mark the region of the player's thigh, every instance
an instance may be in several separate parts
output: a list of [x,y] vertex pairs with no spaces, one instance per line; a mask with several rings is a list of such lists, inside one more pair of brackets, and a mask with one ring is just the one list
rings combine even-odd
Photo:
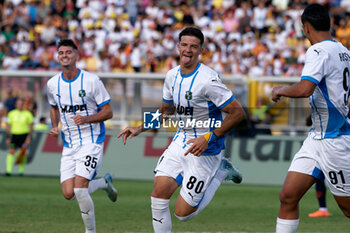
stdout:
[[173,142],[169,146],[162,155],[159,159],[156,167],[154,171],[155,173],[154,185],[152,193],[153,197],[165,198],[169,198],[176,189],[176,188],[182,184],[183,176],[183,170],[181,162],[181,156],[182,151],[180,146]]
[[299,151],[295,154],[290,166],[282,189],[280,193],[280,199],[282,203],[297,203],[300,199],[311,186],[315,183],[317,179],[324,180],[324,176],[321,168],[319,159],[318,154],[317,141],[309,137],[304,141],[302,146]]
[[175,215],[180,217],[184,217],[189,215],[196,211],[197,209],[198,208],[194,207],[187,203],[187,201],[183,199],[181,195],[179,195],[177,199],[174,211]]
[[344,215],[350,218],[350,197],[335,196],[334,194],[334,197],[340,209],[343,211]]
[[164,177],[163,175],[156,176],[154,180],[154,184],[151,197],[166,199],[170,199],[170,198],[179,185],[178,184],[174,178],[167,176],[164,173]]
[[[94,143],[90,143],[92,144],[82,145],[75,155],[76,164],[76,168],[75,175],[84,178],[89,181],[93,179],[97,174],[102,163],[103,153],[103,143],[96,144]],[[81,179],[82,183],[83,183],[84,179]]]
[[75,175],[74,182],[74,188],[88,188],[90,180],[87,179],[78,175],[76,177]]
[[289,204],[295,204],[299,202],[299,201],[309,188],[316,182],[316,178],[310,175],[302,173],[291,171],[289,171],[284,182],[282,189],[280,193],[280,199],[282,203]]
[[183,157],[183,163],[184,175],[181,189],[180,194],[185,201],[192,207],[197,208],[201,201],[205,192],[216,173],[220,165],[222,153],[217,154],[219,155],[205,156],[196,156],[189,154]]

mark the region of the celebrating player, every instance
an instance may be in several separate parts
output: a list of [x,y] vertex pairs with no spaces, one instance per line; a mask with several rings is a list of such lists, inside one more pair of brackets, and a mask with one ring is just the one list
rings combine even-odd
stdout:
[[76,63],[78,56],[78,48],[72,40],[64,39],[59,42],[57,47],[58,53],[58,61],[62,67],[63,71],[50,79],[47,84],[48,90],[48,101],[51,106],[50,111],[52,126],[50,134],[54,136],[58,136],[58,122],[61,121],[62,125],[62,130],[61,135],[64,146],[62,154],[60,172],[61,187],[64,197],[69,200],[77,199],[79,205],[86,233],[92,233],[96,232],[95,225],[94,204],[89,194],[99,189],[105,189],[111,201],[115,202],[117,198],[117,192],[112,183],[112,176],[108,173],[102,178],[93,180],[97,173],[102,162],[103,147],[105,136],[105,129],[103,121],[112,118],[113,114],[110,104],[110,97],[101,80],[95,75],[77,68]]
[[311,4],[305,8],[301,18],[305,35],[313,45],[307,50],[305,64],[302,73],[301,81],[289,87],[274,87],[272,93],[272,99],[277,102],[282,96],[296,98],[309,97],[312,114],[312,128],[299,151],[295,156],[292,162],[280,194],[280,208],[277,220],[276,233],[289,233],[296,232],[299,221],[299,201],[309,188],[315,183],[316,179],[325,179],[329,188],[340,208],[346,216],[350,218],[350,120],[347,116],[348,112],[347,106],[350,88],[350,52],[340,43],[332,39],[330,31],[330,17],[328,11],[324,6],[317,4]]
[[[159,160],[155,172],[154,186],[151,197],[151,203],[154,232],[159,233],[171,233],[171,217],[169,209],[169,200],[172,195],[179,185],[183,184],[175,206],[175,215],[179,220],[184,221],[191,219],[207,206],[213,197],[216,191],[224,179],[230,179],[237,183],[241,183],[242,177],[238,170],[234,168],[230,161],[221,155],[224,148],[224,135],[228,132],[244,118],[245,114],[239,102],[235,99],[231,92],[222,82],[216,72],[198,61],[203,49],[204,36],[199,29],[192,27],[187,27],[179,35],[179,42],[177,46],[180,54],[180,65],[170,70],[166,76],[163,91],[162,105],[160,109],[162,119],[177,112],[177,120],[186,122],[190,121],[203,122],[209,119],[220,122],[222,127],[210,128],[192,126],[179,127],[171,143]],[[122,138],[125,145],[127,138],[132,138],[145,130],[142,125],[138,127],[129,127],[120,132],[118,136]],[[226,112],[226,118],[221,114]]]

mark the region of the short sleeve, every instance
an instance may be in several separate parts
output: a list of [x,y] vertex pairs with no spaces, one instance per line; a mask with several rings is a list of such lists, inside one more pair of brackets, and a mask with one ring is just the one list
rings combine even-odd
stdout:
[[7,122],[9,124],[11,124],[13,119],[13,110],[8,113]]
[[28,122],[26,123],[30,124],[33,123],[34,118],[33,114],[29,111],[27,111],[27,118]]
[[52,92],[50,87],[48,87],[47,97],[48,99],[49,104],[53,107],[56,107],[57,105],[56,101],[55,100]]
[[105,87],[101,79],[97,78],[95,82],[93,84],[93,88],[94,98],[96,102],[96,104],[100,107],[110,102],[110,96]]
[[204,95],[208,98],[208,100],[212,102],[217,108],[221,109],[234,100],[234,97],[231,90],[228,89],[225,84],[224,85],[218,75],[209,79],[205,84],[203,88]]
[[307,51],[306,55],[305,64],[302,72],[302,76],[301,79],[304,80],[308,80],[318,85],[318,84],[322,79],[325,75],[326,62],[328,58],[328,53],[324,50],[320,48],[316,47],[310,47]]
[[170,73],[167,73],[164,83],[163,88],[163,96],[162,98],[163,102],[170,103],[174,102],[173,101],[172,88],[172,78],[170,77],[173,77],[168,74]]

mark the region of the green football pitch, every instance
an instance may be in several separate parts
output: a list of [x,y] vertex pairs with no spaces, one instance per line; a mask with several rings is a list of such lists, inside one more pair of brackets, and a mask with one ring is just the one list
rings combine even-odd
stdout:
[[[0,176],[0,232],[13,233],[84,233],[84,227],[76,201],[66,201],[61,194],[59,180],[55,178],[27,177],[8,177]],[[226,183],[220,187],[211,203],[202,213],[192,220],[187,222],[180,222],[173,215],[173,232],[273,232],[279,205],[278,196],[281,187],[269,186],[238,185]],[[152,182],[142,181],[117,180],[113,181],[119,192],[118,202],[114,203],[110,202],[104,191],[99,190],[92,194],[95,205],[97,232],[101,233],[124,232],[152,232],[152,228],[150,204],[150,195],[152,188]],[[328,191],[327,195],[327,202],[332,216],[327,218],[308,218],[306,213],[315,211],[318,207],[314,189],[310,189],[302,201],[300,207],[300,221],[298,232],[350,232],[350,220],[343,215]],[[175,197],[172,197],[170,207],[172,212],[174,208]]]

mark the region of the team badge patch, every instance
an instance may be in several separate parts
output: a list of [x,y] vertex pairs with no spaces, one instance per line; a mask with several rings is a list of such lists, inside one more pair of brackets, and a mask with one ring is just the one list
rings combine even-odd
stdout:
[[185,99],[190,100],[192,99],[192,92],[190,91],[186,91],[185,98]]
[[85,90],[79,90],[79,97],[85,97],[86,95],[86,94]]

